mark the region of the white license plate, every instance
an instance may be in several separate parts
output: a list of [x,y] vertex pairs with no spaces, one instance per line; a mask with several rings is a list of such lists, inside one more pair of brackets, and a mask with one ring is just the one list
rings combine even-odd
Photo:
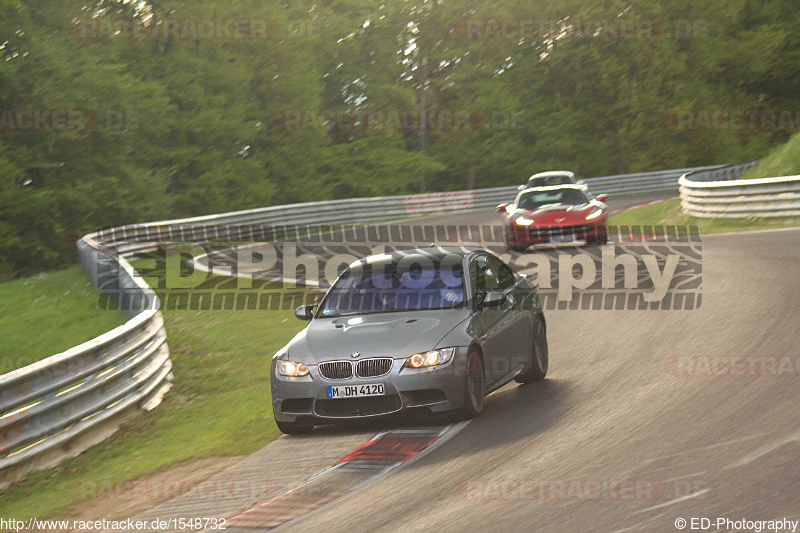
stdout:
[[575,240],[575,236],[572,234],[567,234],[563,235],[557,235],[553,236],[550,238],[550,242],[559,243],[573,242]]
[[380,396],[385,395],[385,387],[383,383],[378,384],[364,384],[354,385],[332,386],[327,386],[327,395],[329,399],[348,398],[374,396]]

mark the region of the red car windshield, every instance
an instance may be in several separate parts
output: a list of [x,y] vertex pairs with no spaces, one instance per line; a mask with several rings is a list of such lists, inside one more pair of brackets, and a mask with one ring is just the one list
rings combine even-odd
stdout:
[[590,202],[584,193],[576,189],[560,189],[551,191],[532,191],[525,194],[520,197],[518,203],[518,208],[530,210],[536,210],[548,205],[557,205],[561,204],[574,205],[581,205]]

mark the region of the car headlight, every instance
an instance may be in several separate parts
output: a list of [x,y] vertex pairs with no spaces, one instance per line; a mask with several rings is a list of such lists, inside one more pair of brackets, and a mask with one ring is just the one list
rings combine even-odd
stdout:
[[603,213],[602,209],[596,207],[586,216],[586,220],[588,220],[593,219],[598,217]]
[[455,348],[444,348],[418,353],[411,356],[406,360],[405,366],[413,368],[417,368],[434,366],[446,363],[450,361],[455,353]]
[[279,360],[277,363],[277,371],[279,374],[284,376],[299,377],[305,376],[309,374],[309,369],[305,364],[291,361]]
[[515,219],[515,223],[519,225],[526,226],[533,224],[534,220],[521,216]]

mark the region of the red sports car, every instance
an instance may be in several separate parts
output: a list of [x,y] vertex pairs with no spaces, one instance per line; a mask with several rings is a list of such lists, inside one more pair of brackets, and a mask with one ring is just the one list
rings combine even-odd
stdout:
[[496,207],[502,213],[506,224],[506,245],[510,250],[521,251],[534,244],[583,240],[589,243],[606,243],[608,239],[607,232],[608,207],[604,202],[608,200],[608,195],[602,194],[593,198],[575,185],[562,185],[550,187],[540,187],[521,191],[513,204],[502,204]]

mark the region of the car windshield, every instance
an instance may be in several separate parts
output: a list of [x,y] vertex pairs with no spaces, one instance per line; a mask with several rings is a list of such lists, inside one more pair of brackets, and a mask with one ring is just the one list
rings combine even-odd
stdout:
[[549,191],[533,191],[523,194],[518,201],[518,207],[522,209],[534,210],[549,205],[565,204],[570,205],[579,205],[587,203],[588,199],[582,191],[571,189],[561,189]]
[[422,310],[447,309],[461,307],[464,301],[463,275],[459,256],[436,259],[425,256],[406,256],[398,262],[352,265],[345,270],[322,302],[318,317],[333,317],[347,315]]
[[549,176],[534,178],[530,179],[528,183],[527,187],[537,187],[554,186],[566,184],[573,184],[568,175],[556,175],[554,176]]

